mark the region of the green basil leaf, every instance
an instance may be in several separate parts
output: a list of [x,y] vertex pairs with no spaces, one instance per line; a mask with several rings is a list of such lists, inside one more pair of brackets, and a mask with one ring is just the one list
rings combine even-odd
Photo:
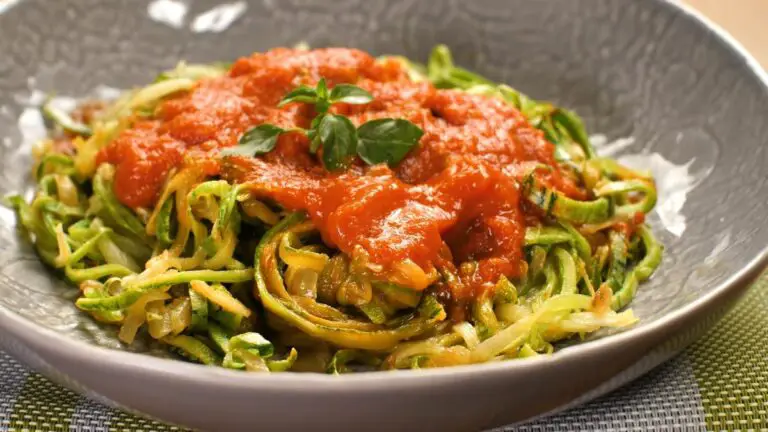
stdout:
[[317,97],[320,100],[327,100],[329,99],[329,95],[327,85],[325,78],[321,78],[318,83],[316,87],[316,91]]
[[270,124],[262,124],[251,129],[244,133],[239,141],[238,146],[225,149],[221,154],[225,156],[233,155],[250,156],[261,155],[270,152],[275,148],[279,135],[285,131],[281,128]]
[[307,137],[310,141],[310,145],[309,149],[312,154],[316,154],[321,144],[319,135],[317,132],[318,127],[320,123],[325,116],[325,114],[322,114],[315,117],[312,121],[310,125],[310,129],[307,130]]
[[354,156],[356,151],[357,143],[357,135],[355,127],[348,118],[340,115],[328,114],[323,117],[318,126],[317,135],[323,147],[323,152],[322,159],[327,170],[332,171],[346,168]]
[[308,103],[316,103],[318,99],[318,94],[316,90],[312,88],[305,86],[300,86],[292,91],[285,95],[278,104],[278,107],[281,107],[289,103],[297,102]]
[[320,137],[315,132],[310,138],[310,145],[309,149],[312,154],[316,154],[321,145]]
[[386,163],[390,165],[396,165],[406,156],[408,152],[416,146],[423,133],[422,129],[407,120],[401,119],[384,118],[370,121],[360,126],[357,132],[359,140],[357,151],[361,159],[371,165],[382,163]]
[[325,114],[329,109],[331,105],[330,101],[326,99],[318,99],[316,103],[315,104],[315,111],[320,114]]
[[320,123],[325,116],[325,114],[321,114],[313,118],[313,119],[310,124],[310,130],[316,130],[318,127]]
[[357,105],[369,103],[373,100],[373,96],[367,91],[357,86],[346,84],[340,84],[331,89],[330,98],[331,103],[340,102]]

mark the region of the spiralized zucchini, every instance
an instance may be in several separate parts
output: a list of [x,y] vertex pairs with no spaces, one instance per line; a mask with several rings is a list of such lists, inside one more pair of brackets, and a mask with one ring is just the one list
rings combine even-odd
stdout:
[[208,365],[258,372],[301,370],[340,374],[360,370],[426,368],[531,357],[552,353],[556,342],[609,327],[625,327],[637,322],[631,310],[621,310],[632,301],[639,283],[649,278],[661,261],[662,247],[647,226],[639,224],[635,230],[622,229],[623,224],[652,210],[657,198],[652,177],[596,156],[580,119],[569,111],[531,99],[508,86],[499,85],[453,64],[449,49],[439,45],[424,67],[399,56],[389,58],[404,64],[412,81],[430,80],[437,88],[452,88],[499,98],[519,109],[556,146],[555,158],[589,191],[587,200],[574,200],[538,181],[537,172],[548,167],[535,167],[520,184],[521,196],[546,215],[543,225],[526,228],[524,248],[527,266],[523,276],[512,281],[502,276],[493,290],[472,300],[464,321],[454,323],[431,287],[438,280],[449,283],[457,278],[452,269],[440,268],[437,275],[428,275],[412,262],[399,263],[401,276],[420,279],[410,287],[374,276],[354,258],[323,246],[313,225],[302,212],[290,213],[252,197],[246,189],[186,168],[171,172],[155,208],[141,213],[122,205],[113,192],[115,169],[109,164],[96,165],[94,156],[139,114],[146,116],[165,98],[192,89],[197,81],[227,73],[223,65],[182,65],[160,75],[153,85],[127,93],[85,125],[74,121],[69,115],[46,106],[46,113],[72,140],[75,152],[56,152],[45,142],[33,170],[39,187],[30,203],[18,196],[6,197],[42,259],[82,290],[76,306],[102,322],[120,326],[119,339],[128,344],[145,333],[190,360]]

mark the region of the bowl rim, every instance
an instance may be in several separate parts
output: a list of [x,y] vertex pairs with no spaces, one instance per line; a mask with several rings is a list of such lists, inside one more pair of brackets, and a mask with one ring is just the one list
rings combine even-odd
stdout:
[[[347,374],[342,377],[313,373],[253,374],[207,366],[104,347],[67,337],[52,329],[38,325],[5,307],[0,306],[0,328],[26,347],[40,345],[51,347],[57,355],[82,364],[97,362],[134,373],[149,374],[162,374],[169,380],[192,380],[211,388],[222,386],[247,389],[257,387],[265,391],[323,392],[344,392],[370,390],[365,384],[375,384],[378,390],[416,388],[439,379],[463,380],[472,379],[481,375],[531,371],[540,368],[544,364],[561,364],[594,352],[614,348],[637,339],[652,337],[662,332],[664,328],[684,323],[699,311],[705,310],[717,304],[717,300],[730,291],[743,287],[754,280],[768,265],[768,246],[765,246],[754,258],[705,295],[655,320],[606,337],[566,347],[554,355],[500,362],[456,366],[444,368]],[[653,0],[661,7],[665,7],[712,34],[721,45],[735,55],[762,85],[768,96],[768,74],[751,54],[725,30],[692,7],[674,0]]]

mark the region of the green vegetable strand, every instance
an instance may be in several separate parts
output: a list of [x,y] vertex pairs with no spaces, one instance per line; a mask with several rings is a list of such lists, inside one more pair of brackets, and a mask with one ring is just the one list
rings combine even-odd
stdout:
[[188,335],[177,335],[163,338],[162,341],[178,349],[181,354],[191,359],[206,365],[217,365],[221,364],[221,359],[213,350],[200,340]]
[[82,310],[112,310],[125,309],[134,303],[144,294],[153,289],[199,280],[207,282],[227,282],[231,283],[247,281],[253,279],[253,270],[248,269],[244,270],[227,270],[223,271],[203,270],[196,270],[177,272],[170,272],[131,283],[126,283],[121,293],[114,296],[98,299],[79,298],[75,304]]

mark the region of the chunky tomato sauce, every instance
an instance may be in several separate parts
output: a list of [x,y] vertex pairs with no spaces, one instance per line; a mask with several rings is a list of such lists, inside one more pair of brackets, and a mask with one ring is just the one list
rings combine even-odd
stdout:
[[[152,207],[170,170],[205,158],[211,175],[219,175],[231,182],[247,183],[254,196],[273,201],[288,209],[307,211],[327,243],[350,255],[363,250],[372,262],[385,269],[409,259],[428,272],[443,264],[460,269],[463,288],[453,296],[471,295],[494,284],[500,275],[517,276],[523,272],[522,245],[526,224],[537,223],[537,214],[522,203],[518,186],[523,175],[540,163],[554,168],[540,174],[540,180],[574,198],[584,198],[582,190],[556,168],[553,156],[554,147],[516,109],[497,99],[451,90],[438,90],[428,83],[411,81],[396,61],[378,61],[362,51],[336,48],[307,51],[279,49],[237,60],[227,76],[201,81],[193,90],[162,103],[154,120],[138,120],[100,153],[98,161],[116,165],[115,192],[121,201],[131,207]],[[269,123],[284,127],[308,127],[314,115],[313,108],[297,102],[278,109],[277,103],[286,93],[301,84],[314,85],[324,76],[330,86],[351,82],[369,91],[376,100],[366,105],[334,105],[331,111],[346,115],[357,125],[374,118],[406,118],[425,130],[418,147],[396,167],[366,166],[358,160],[347,172],[331,174],[324,170],[317,157],[309,152],[307,138],[298,132],[281,135],[276,150],[262,157],[218,157],[218,149],[235,145],[242,133],[254,125]],[[478,265],[458,266],[471,261]]]

